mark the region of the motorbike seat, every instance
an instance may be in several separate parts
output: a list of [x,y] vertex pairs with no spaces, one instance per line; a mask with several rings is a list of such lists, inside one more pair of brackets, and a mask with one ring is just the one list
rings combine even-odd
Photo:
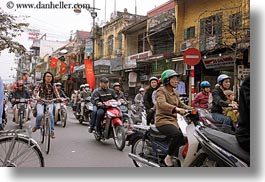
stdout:
[[206,127],[205,129],[204,127],[204,131],[203,133],[213,142],[222,148],[236,156],[247,163],[250,164],[250,154],[244,150],[240,147],[236,138],[235,135],[228,134],[217,130]]
[[150,132],[151,136],[160,141],[164,141],[167,137],[167,136],[163,134],[153,125],[151,125],[150,128]]

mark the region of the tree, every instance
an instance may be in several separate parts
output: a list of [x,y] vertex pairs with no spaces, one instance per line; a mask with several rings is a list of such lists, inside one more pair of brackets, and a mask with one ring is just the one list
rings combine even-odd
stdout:
[[20,23],[16,21],[16,18],[18,17],[9,14],[3,11],[0,6],[0,52],[6,49],[11,53],[17,53],[22,54],[26,52],[26,48],[21,44],[13,39],[17,37],[18,36],[20,36],[22,32],[24,32],[23,28],[28,27],[29,24],[27,23]]

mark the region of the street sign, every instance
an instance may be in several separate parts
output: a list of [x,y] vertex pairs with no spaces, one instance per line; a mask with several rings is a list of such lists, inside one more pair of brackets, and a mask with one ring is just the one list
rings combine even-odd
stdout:
[[192,66],[196,65],[200,62],[201,58],[201,54],[199,50],[195,48],[189,48],[184,52],[183,56],[184,62],[188,65]]

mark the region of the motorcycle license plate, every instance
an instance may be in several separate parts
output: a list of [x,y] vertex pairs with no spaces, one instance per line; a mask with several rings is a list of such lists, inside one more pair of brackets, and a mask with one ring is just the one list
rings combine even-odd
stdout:
[[120,109],[123,111],[126,111],[127,109],[127,107],[122,105],[121,107],[120,105]]

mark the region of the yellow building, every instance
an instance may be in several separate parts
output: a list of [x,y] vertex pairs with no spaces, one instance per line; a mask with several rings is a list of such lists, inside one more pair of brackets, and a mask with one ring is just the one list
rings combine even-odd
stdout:
[[175,30],[175,52],[182,55],[185,50],[190,47],[194,47],[200,50],[202,55],[202,59],[199,65],[195,68],[197,75],[197,80],[208,80],[212,82],[212,85],[215,85],[218,74],[223,73],[229,74],[234,78],[233,81],[236,86],[239,79],[242,79],[249,72],[250,60],[249,62],[250,39],[250,0],[225,0],[221,1],[217,0],[175,0],[176,29]]

